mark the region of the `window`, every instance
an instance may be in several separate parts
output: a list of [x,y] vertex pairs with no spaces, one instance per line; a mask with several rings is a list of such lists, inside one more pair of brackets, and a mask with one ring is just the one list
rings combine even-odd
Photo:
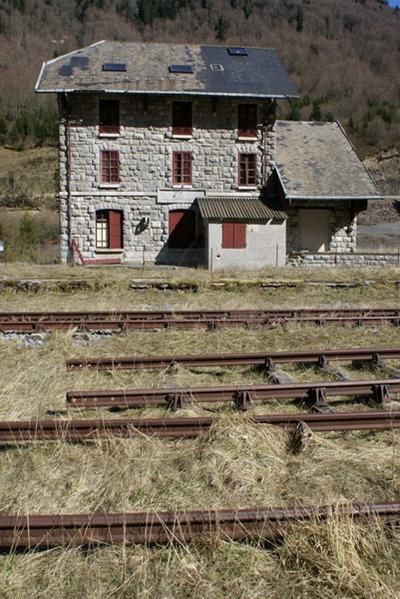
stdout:
[[122,228],[122,212],[115,210],[101,210],[96,212],[96,247],[99,249],[119,249],[123,247]]
[[169,229],[168,248],[183,249],[191,247],[196,239],[196,223],[195,212],[192,210],[171,210],[169,213]]
[[119,119],[119,100],[100,100],[99,105],[99,132],[103,134],[118,134],[120,130]]
[[227,222],[222,224],[222,248],[227,249],[241,249],[246,248],[246,224],[242,223],[233,223]]
[[117,184],[120,182],[119,169],[119,151],[101,150],[101,183],[108,184]]
[[257,104],[239,104],[238,109],[238,135],[241,137],[257,137]]
[[192,185],[192,152],[173,152],[173,185]]
[[172,107],[172,131],[173,135],[182,136],[188,136],[192,135],[192,106],[191,102],[173,102]]
[[252,153],[247,154],[239,154],[239,186],[253,186],[253,187],[257,185],[257,163],[256,154]]

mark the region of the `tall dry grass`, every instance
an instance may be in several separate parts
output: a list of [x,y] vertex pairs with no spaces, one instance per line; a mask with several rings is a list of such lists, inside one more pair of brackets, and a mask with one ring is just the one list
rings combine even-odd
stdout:
[[[235,414],[230,406],[190,406],[181,409],[180,415],[214,414],[218,422],[198,439],[172,440],[149,438],[121,439],[109,438],[82,445],[59,440],[51,443],[22,443],[0,451],[0,513],[29,513],[160,510],[324,504],[358,500],[373,501],[398,499],[400,492],[399,431],[314,434],[302,453],[291,454],[288,435],[281,429],[254,425],[246,414]],[[331,518],[327,523],[315,522],[291,530],[283,544],[275,547],[216,540],[184,546],[150,547],[102,547],[88,552],[72,548],[22,554],[13,553],[0,555],[0,596],[7,598],[53,597],[196,598],[274,598],[399,597],[399,538],[374,521],[362,525],[343,518]],[[67,373],[64,359],[75,356],[280,350],[333,347],[399,345],[399,333],[397,327],[355,328],[290,326],[273,330],[244,330],[134,332],[90,342],[87,346],[78,345],[71,333],[60,332],[49,335],[42,346],[29,348],[20,341],[0,341],[0,415],[1,419],[45,418],[49,409],[59,411],[62,418],[74,413],[65,409],[65,391],[70,388],[89,388],[164,385],[169,375],[164,371],[148,371],[103,373],[84,369]],[[263,381],[265,372],[247,368],[221,369],[179,369],[175,382],[186,385]],[[295,379],[310,380],[325,376],[315,370],[284,367]],[[255,407],[260,412],[301,409],[275,403]],[[163,409],[128,410],[127,415],[171,415]],[[353,371],[348,365],[344,371],[350,376],[363,378],[369,371]],[[97,414],[109,419],[116,415],[100,410]],[[86,302],[96,301],[96,294],[88,294]],[[85,411],[81,415],[92,418],[97,412]],[[57,304],[59,294],[46,300]],[[229,294],[220,294],[221,305]],[[71,305],[75,296],[66,294]]]

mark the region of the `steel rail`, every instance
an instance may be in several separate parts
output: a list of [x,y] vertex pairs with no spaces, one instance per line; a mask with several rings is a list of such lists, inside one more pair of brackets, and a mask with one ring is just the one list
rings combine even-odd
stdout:
[[227,310],[211,311],[207,310],[187,311],[161,311],[75,312],[0,312],[0,331],[16,331],[23,332],[46,331],[56,329],[75,328],[82,331],[100,330],[148,329],[205,327],[212,328],[235,326],[274,326],[293,321],[319,325],[339,323],[346,324],[400,324],[400,309],[395,308],[381,309],[340,309],[319,308],[315,309],[257,310]]
[[319,402],[317,397],[358,396],[374,397],[382,403],[390,394],[400,392],[400,378],[388,379],[364,380],[325,382],[325,381],[283,384],[235,385],[209,387],[151,388],[69,391],[66,395],[67,404],[71,407],[80,408],[95,408],[106,407],[131,408],[147,406],[168,406],[174,409],[180,407],[185,403],[198,403],[233,402],[240,409],[242,402],[295,399]]
[[105,357],[70,359],[66,362],[68,368],[87,367],[106,370],[118,369],[122,370],[143,369],[165,369],[175,364],[188,367],[199,367],[256,365],[272,367],[276,364],[298,363],[322,365],[331,361],[373,361],[377,362],[381,359],[400,359],[400,348],[368,348],[364,349],[317,350],[309,351],[273,352],[239,353],[189,355],[165,355],[143,356]]
[[38,514],[0,516],[0,548],[5,549],[48,548],[62,546],[93,546],[101,544],[146,544],[185,543],[214,537],[218,535],[227,540],[263,540],[273,541],[282,538],[294,527],[310,521],[321,523],[331,517],[344,517],[361,520],[369,518],[380,519],[384,524],[399,525],[400,503],[396,502],[378,503],[341,504],[334,506],[323,506],[271,508],[267,507],[244,509],[201,510],[197,511],[114,513],[36,515]]
[[[142,419],[129,418],[119,419],[58,419],[19,421],[0,421],[0,444],[10,444],[22,442],[46,441],[57,440],[86,442],[109,436],[127,438],[150,436],[165,438],[196,438],[218,421],[216,417],[205,417]],[[300,423],[307,425],[310,430],[317,432],[334,432],[364,430],[391,430],[400,428],[400,411],[368,411],[364,412],[316,413],[297,413],[254,415],[249,419],[256,424],[280,426],[289,432],[296,432]]]

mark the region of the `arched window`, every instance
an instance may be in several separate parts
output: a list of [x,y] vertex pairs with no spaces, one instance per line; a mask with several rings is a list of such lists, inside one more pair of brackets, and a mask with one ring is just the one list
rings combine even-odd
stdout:
[[96,247],[99,249],[118,249],[123,248],[123,215],[121,211],[115,210],[100,210],[96,212]]

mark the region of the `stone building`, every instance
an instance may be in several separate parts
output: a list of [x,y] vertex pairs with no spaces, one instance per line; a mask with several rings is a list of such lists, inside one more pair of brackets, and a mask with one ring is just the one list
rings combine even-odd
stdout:
[[60,188],[61,260],[65,262],[73,254],[85,263],[144,262],[203,265],[211,269],[283,265],[293,253],[297,262],[303,259],[329,261],[333,254],[356,251],[356,214],[365,208],[367,200],[382,197],[373,180],[359,160],[340,126],[335,123],[308,123],[276,121],[277,101],[297,97],[298,93],[273,49],[110,42],[103,41],[44,63],[35,89],[39,93],[57,93],[60,116]]

